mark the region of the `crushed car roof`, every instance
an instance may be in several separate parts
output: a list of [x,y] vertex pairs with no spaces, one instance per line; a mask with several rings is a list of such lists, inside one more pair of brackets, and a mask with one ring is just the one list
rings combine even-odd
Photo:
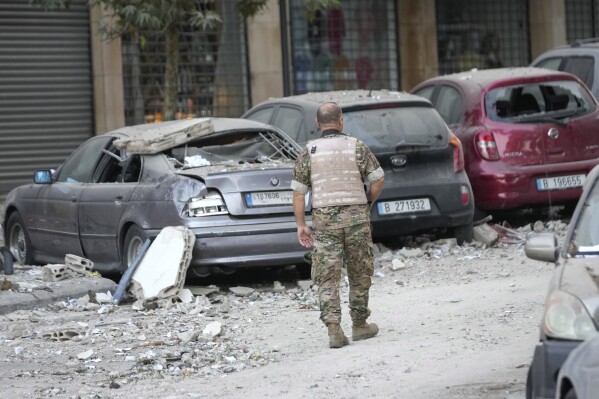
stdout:
[[311,104],[320,104],[331,101],[336,103],[343,107],[348,106],[374,103],[379,102],[383,103],[388,102],[419,102],[429,104],[427,99],[404,92],[384,90],[346,90],[342,91],[316,92],[279,98],[270,98],[267,102],[271,101],[280,102],[291,102],[295,103],[302,102]]
[[188,120],[180,120],[130,126],[121,128],[108,133],[110,135],[119,135],[124,137],[114,141],[114,145],[120,149],[124,149],[133,154],[154,154],[189,142],[201,137],[217,132],[224,132],[234,130],[261,129],[274,130],[268,125],[250,120],[235,118],[196,118]]

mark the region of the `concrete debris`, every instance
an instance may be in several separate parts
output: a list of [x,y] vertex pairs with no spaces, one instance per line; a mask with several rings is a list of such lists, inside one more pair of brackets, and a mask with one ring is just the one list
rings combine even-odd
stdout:
[[229,290],[235,295],[239,297],[246,297],[252,294],[255,290],[253,288],[237,286],[235,287],[230,287]]
[[109,304],[113,303],[113,298],[111,293],[109,292],[104,293],[100,292],[99,293],[95,293],[95,302],[99,304]]
[[47,332],[42,334],[42,338],[49,340],[58,341],[68,341],[74,338],[79,336],[79,333],[75,331],[65,330],[58,330],[60,331]]
[[191,303],[193,300],[194,296],[191,290],[185,288],[180,291],[178,296],[180,300],[184,303]]
[[285,292],[286,288],[278,281],[274,281],[273,286],[273,292],[277,293],[281,293]]
[[399,259],[393,259],[391,266],[392,271],[396,271],[401,270],[406,268],[406,264]]
[[222,331],[222,324],[219,322],[215,321],[215,322],[210,323],[204,328],[202,332],[203,336],[211,339],[221,335]]
[[69,277],[69,275],[65,265],[57,264],[50,264],[43,266],[42,270],[43,274],[43,280],[50,282],[60,281],[65,279]]
[[303,291],[308,291],[311,289],[313,282],[312,280],[298,280],[297,283],[298,287]]
[[87,350],[78,354],[77,353],[77,358],[81,360],[86,360],[93,356],[94,352],[92,349]]
[[198,296],[202,295],[206,296],[219,292],[219,287],[213,285],[205,287],[199,286],[192,286],[186,285],[185,288],[189,290],[193,295]]
[[86,275],[91,272],[92,272],[94,264],[92,261],[72,254],[67,254],[65,257],[65,265],[68,270],[73,276],[82,275]]
[[4,277],[3,281],[0,284],[0,289],[1,291],[5,291],[13,289],[14,285],[12,282]]
[[133,286],[132,291],[136,297],[147,302],[172,297],[176,297],[183,286],[191,258],[192,249],[195,242],[195,235],[188,229],[182,226],[163,228],[154,241],[133,274],[131,281]]
[[544,223],[541,221],[537,221],[534,223],[533,230],[533,231],[537,233],[539,232],[543,232],[545,228]]
[[405,258],[419,258],[423,256],[424,255],[424,251],[420,248],[405,248],[406,247],[403,248],[397,252],[397,254]]
[[489,225],[485,223],[474,227],[473,230],[473,239],[484,244],[488,247],[493,247],[499,238],[499,234]]

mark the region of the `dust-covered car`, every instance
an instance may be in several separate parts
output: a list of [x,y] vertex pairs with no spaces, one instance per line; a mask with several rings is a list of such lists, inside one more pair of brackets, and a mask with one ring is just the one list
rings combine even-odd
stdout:
[[459,244],[472,239],[473,229],[474,200],[469,180],[464,169],[464,158],[461,142],[449,129],[429,101],[410,94],[383,90],[350,90],[313,93],[268,100],[257,105],[244,114],[244,118],[272,124],[286,133],[301,146],[321,136],[316,123],[316,111],[323,102],[332,101],[338,103],[343,112],[344,132],[361,140],[370,148],[379,161],[385,173],[385,185],[377,201],[373,204],[371,218],[374,236],[381,237],[431,230],[448,230],[456,239]]
[[28,264],[63,262],[65,254],[75,254],[92,260],[97,270],[103,272],[122,272],[132,261],[145,240],[154,238],[165,226],[186,226],[196,235],[190,272],[198,276],[205,276],[212,272],[227,272],[242,267],[302,264],[305,251],[297,241],[290,186],[292,171],[299,147],[281,131],[268,125],[243,119],[215,118],[202,118],[125,127],[90,139],[84,143],[55,171],[41,170],[34,173],[34,184],[17,187],[6,198],[4,223],[5,241],[17,262]]
[[527,382],[527,398],[554,398],[558,373],[568,354],[582,342],[596,334],[599,323],[599,166],[595,166],[587,177],[582,194],[574,212],[561,251],[557,245],[557,237],[552,233],[540,233],[531,235],[527,240],[525,246],[526,255],[530,258],[550,262],[556,262],[557,266],[554,271],[545,305],[540,332],[540,339],[535,348]]
[[474,192],[475,201],[480,215],[489,212],[562,204],[571,205],[578,200],[586,175],[599,161],[599,107],[592,95],[580,80],[571,74],[539,68],[497,68],[499,69],[474,70],[431,78],[417,85],[411,92],[429,99],[463,144],[466,169]]

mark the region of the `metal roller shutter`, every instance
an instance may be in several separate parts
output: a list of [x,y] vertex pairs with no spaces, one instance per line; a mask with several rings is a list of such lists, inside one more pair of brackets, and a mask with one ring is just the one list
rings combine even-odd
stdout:
[[93,135],[93,107],[89,11],[86,0],[73,0],[68,10],[48,11],[29,4],[29,0],[1,0],[0,5],[0,197],[4,197],[9,190],[21,184],[32,182],[33,170],[55,168],[82,142]]

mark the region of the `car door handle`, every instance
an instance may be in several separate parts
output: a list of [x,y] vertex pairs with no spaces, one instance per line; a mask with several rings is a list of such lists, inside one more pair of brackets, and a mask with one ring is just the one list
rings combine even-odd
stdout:
[[75,203],[77,202],[77,198],[76,196],[72,196],[71,198],[71,202]]
[[121,195],[117,195],[115,198],[116,201],[120,201],[123,200],[123,196]]

